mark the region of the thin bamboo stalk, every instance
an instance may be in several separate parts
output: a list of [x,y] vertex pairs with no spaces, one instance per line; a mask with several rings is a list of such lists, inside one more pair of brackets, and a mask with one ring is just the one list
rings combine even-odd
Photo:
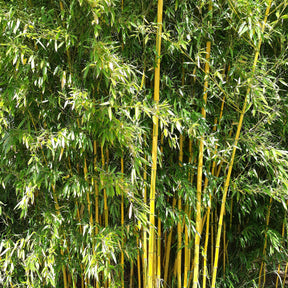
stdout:
[[[201,203],[202,193],[202,185],[203,163],[204,141],[204,135],[202,135],[199,144],[199,155],[198,159],[197,178],[197,192],[196,215],[196,232],[195,237],[194,260],[194,267],[193,284],[193,288],[197,288],[198,286],[199,263],[200,247],[200,240],[201,236],[200,231],[202,223],[202,218],[201,213],[202,207]],[[209,61],[210,63],[211,42],[209,39],[206,44],[206,59],[204,71],[205,73],[204,89],[203,100],[204,104],[202,108],[201,115],[202,113],[203,118],[206,118],[206,113],[205,106],[207,102],[208,77],[210,66]],[[213,11],[212,10],[212,3],[210,0],[209,5],[209,12]]]
[[[148,268],[148,288],[154,287],[153,278],[153,269],[155,269],[154,257],[153,253],[154,249],[155,235],[155,211],[156,179],[157,168],[158,132],[158,125],[159,119],[158,119],[157,110],[156,114],[153,118],[153,129],[152,152],[152,162],[151,177],[150,200],[150,224],[149,245]],[[158,0],[157,23],[156,51],[156,56],[155,63],[156,61],[154,84],[154,100],[156,107],[156,111],[158,108],[159,99],[160,77],[160,65],[161,45],[162,23],[163,4],[163,0]]]
[[284,275],[283,284],[283,288],[285,288],[285,284],[287,275],[288,267],[288,263],[287,261],[285,268]]
[[[182,287],[182,281],[181,277],[182,271],[181,267],[182,261],[182,224],[180,220],[180,218],[177,224],[177,270],[177,279],[178,287]],[[183,134],[180,134],[179,153],[179,166],[182,167],[183,159],[183,144],[184,138]],[[182,209],[182,201],[181,196],[179,196],[178,201],[178,213],[182,214],[181,213]]]
[[[161,277],[161,237],[162,239],[161,222],[160,214],[158,211],[158,223],[157,242],[157,265],[156,282],[156,286],[157,288],[160,287]],[[162,163],[163,161],[163,153],[164,139],[164,135],[165,134],[161,133],[160,148],[161,155],[162,159]]]
[[[285,212],[284,222],[283,220],[282,228],[282,232],[281,234],[282,238],[284,238],[285,230],[286,214]],[[275,288],[278,288],[279,281],[279,277],[277,277],[276,281]],[[279,263],[277,271],[278,275],[279,275],[281,267],[281,266]],[[288,205],[288,199],[286,202],[286,205]],[[284,282],[285,284],[285,279]]]
[[[222,201],[219,219],[218,226],[216,243],[215,254],[214,267],[213,271],[211,288],[215,288],[216,283],[216,279],[218,264],[220,241],[222,229],[223,218],[225,207],[227,194],[229,185],[236,152],[237,145],[238,143],[244,117],[246,110],[247,102],[251,89],[251,77],[248,80],[248,86],[243,106],[239,120],[235,137],[234,142],[231,158],[229,165],[228,171],[224,186],[223,193]],[[252,68],[252,74],[254,74],[257,64],[260,50],[262,42],[262,38],[260,38],[255,53],[254,60]],[[264,33],[265,27],[271,6],[272,0],[269,0],[268,5],[266,9],[262,27],[262,33]]]
[[[172,237],[173,229],[171,228],[168,235],[167,240],[166,248],[165,252],[166,258],[164,269],[164,284],[167,285],[169,284],[167,282],[168,278],[168,272],[170,256],[171,245],[172,241]],[[174,197],[173,199],[172,206],[173,212],[177,201],[178,200]]]
[[130,270],[130,277],[129,284],[129,288],[133,288],[133,283],[134,269],[134,264],[132,260],[131,259]]
[[[207,274],[207,255],[208,247],[209,235],[210,215],[212,199],[212,193],[210,193],[209,198],[209,202],[207,210],[206,230],[205,240],[203,258],[204,258],[203,269],[203,282],[202,287],[205,288],[206,288]],[[216,160],[212,162],[211,174],[214,175],[215,171],[216,164]],[[217,128],[217,118],[215,118],[214,123],[213,131],[215,132]],[[207,187],[208,183],[208,177],[205,178],[204,191],[205,191]],[[215,148],[214,155],[218,154],[217,153],[217,145],[216,143]],[[220,115],[221,117],[221,112]]]
[[[124,194],[122,189],[121,194],[121,228],[122,232],[121,239],[121,287],[124,288],[124,251]],[[122,156],[121,158],[121,172],[123,176],[124,174],[124,160]]]
[[[264,258],[266,257],[267,239],[267,232],[270,220],[270,216],[272,203],[272,197],[270,197],[270,199],[267,213],[266,217],[266,221],[265,238],[264,244],[263,251],[262,253]],[[263,287],[265,286],[266,278],[266,270],[265,272],[266,265],[265,258],[261,263],[260,271],[259,272],[259,276],[258,287],[261,287],[262,275],[262,271],[263,273]]]
[[[148,259],[147,258],[148,255],[147,250],[147,233],[145,227],[143,230],[143,254],[142,258],[143,264],[143,287],[146,288],[147,276]],[[147,202],[147,188],[146,184],[147,178],[147,166],[145,163],[144,168],[144,173],[143,177],[144,181],[143,198],[144,203],[146,206]],[[147,156],[145,154],[145,160],[147,160]]]

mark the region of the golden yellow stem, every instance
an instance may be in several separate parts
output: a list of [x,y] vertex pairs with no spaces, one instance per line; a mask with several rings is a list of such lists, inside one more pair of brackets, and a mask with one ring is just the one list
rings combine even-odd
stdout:
[[[215,254],[214,266],[212,280],[211,288],[215,288],[218,264],[219,251],[221,234],[222,228],[223,219],[225,208],[228,189],[233,166],[238,142],[246,109],[248,97],[250,93],[251,89],[251,77],[248,80],[248,86],[243,106],[239,120],[235,137],[233,147],[231,158],[229,165],[228,171],[224,186],[220,213],[218,225]],[[252,68],[252,74],[254,74],[256,68],[260,50],[262,41],[262,38],[260,38],[258,44],[255,54],[254,60]],[[269,2],[266,10],[262,28],[262,32],[263,34],[271,6],[272,0],[269,0]]]
[[[122,248],[121,246],[121,287],[124,288],[124,194],[122,189],[121,194],[121,230],[122,228],[121,244]],[[122,156],[121,158],[121,172],[123,176],[124,174],[124,160]]]
[[[285,232],[286,213],[284,219],[282,226],[282,231],[281,235],[283,239]],[[276,281],[275,288],[278,288],[279,277],[277,277]],[[277,271],[278,275],[279,275],[281,267],[280,263],[278,266],[278,270]],[[288,204],[288,199],[286,202],[286,207]],[[284,282],[285,284],[285,280],[284,278]]]
[[[198,159],[197,178],[197,192],[196,215],[196,232],[195,237],[194,260],[194,265],[193,284],[193,288],[197,288],[198,286],[199,263],[200,245],[200,240],[201,236],[200,232],[202,224],[201,214],[202,204],[201,206],[202,199],[201,201],[202,195],[202,185],[203,163],[204,141],[204,135],[202,135],[199,144],[199,155]],[[204,103],[201,112],[203,118],[206,118],[206,112],[205,108],[207,101],[208,77],[210,67],[209,63],[210,61],[211,41],[207,41],[206,46],[206,59],[204,71],[205,71],[204,91],[203,98]],[[213,10],[212,9],[212,4],[210,0],[209,7],[209,11]]]
[[133,288],[133,283],[134,269],[134,264],[131,260],[130,264],[131,262],[130,269],[130,275],[129,288]]
[[160,66],[161,44],[162,22],[163,0],[158,0],[157,23],[156,51],[156,56],[155,63],[156,61],[154,84],[154,100],[156,107],[156,113],[153,117],[153,129],[152,152],[152,162],[151,177],[150,200],[150,209],[149,246],[148,269],[148,288],[154,288],[153,278],[155,266],[154,259],[154,253],[155,231],[155,206],[156,184],[157,163],[158,137],[158,123],[159,121],[158,116],[158,112],[160,80]]
[[[142,258],[143,266],[143,287],[146,288],[147,276],[147,265],[148,261],[147,256],[147,233],[145,227],[143,230],[143,254]],[[144,168],[144,176],[143,174],[144,184],[143,199],[145,206],[147,203],[147,189],[146,185],[147,177],[147,166],[145,163]],[[145,154],[145,160],[147,160],[147,156]]]
[[[164,285],[167,285],[168,275],[169,262],[170,258],[170,254],[172,238],[172,231],[173,229],[171,228],[168,235],[167,240],[166,248],[165,253],[166,257],[164,269]],[[177,201],[175,197],[174,196],[172,206],[173,212]]]
[[[210,193],[209,197],[209,201],[207,211],[206,230],[203,258],[204,258],[203,269],[203,282],[202,287],[205,288],[206,288],[207,274],[207,254],[209,238],[210,220],[212,197],[212,193]],[[212,176],[215,173],[216,161],[213,161],[212,163],[211,174]],[[217,128],[217,119],[216,117],[214,121],[213,132],[215,132]],[[206,176],[204,186],[204,190],[205,192],[208,185],[208,179]],[[214,155],[218,154],[217,153],[217,145],[216,143],[215,148]],[[220,120],[222,116],[220,111],[220,113]]]
[[[263,250],[263,255],[264,259],[266,256],[267,240],[267,232],[270,220],[270,215],[272,203],[272,197],[270,197],[269,205],[266,217],[266,223],[265,238]],[[261,266],[259,273],[259,278],[258,287],[261,287],[262,275],[262,270],[263,272],[263,286],[264,288],[266,277],[266,273],[265,268],[266,266],[265,259],[262,261]]]
[[[177,271],[178,287],[182,287],[181,271],[182,255],[182,227],[180,219],[179,220],[177,224],[177,267]],[[183,159],[183,143],[184,139],[183,134],[180,134],[180,140],[179,147],[180,145],[179,156],[179,166],[182,167]],[[182,209],[182,201],[181,196],[179,196],[178,201],[178,213],[182,214],[181,213]]]

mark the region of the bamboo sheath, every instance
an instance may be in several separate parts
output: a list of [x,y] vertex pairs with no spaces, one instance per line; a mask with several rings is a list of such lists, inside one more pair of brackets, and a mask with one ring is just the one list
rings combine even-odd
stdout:
[[154,100],[156,107],[156,113],[153,117],[153,129],[152,152],[152,162],[151,177],[150,200],[150,223],[149,244],[148,267],[148,288],[154,288],[153,277],[155,267],[154,258],[154,253],[155,231],[155,210],[156,178],[157,167],[158,133],[158,121],[159,123],[158,114],[159,95],[160,81],[160,66],[161,44],[162,22],[163,0],[158,0],[157,21],[156,51],[156,56],[155,63],[156,61],[154,84]]
[[[221,207],[218,225],[217,236],[216,240],[215,255],[212,280],[211,288],[215,288],[216,284],[216,280],[218,264],[219,253],[221,233],[222,229],[223,218],[225,209],[226,199],[231,175],[235,157],[237,145],[239,140],[240,133],[246,109],[248,97],[251,91],[252,82],[250,77],[248,80],[248,85],[244,102],[243,106],[239,120],[235,137],[234,142],[231,158],[229,165],[228,171],[223,190],[223,194]],[[254,60],[252,68],[252,76],[254,73],[256,68],[260,50],[262,42],[262,38],[260,38],[255,53]],[[264,33],[265,28],[270,9],[272,1],[273,0],[269,0],[262,26],[262,33]]]

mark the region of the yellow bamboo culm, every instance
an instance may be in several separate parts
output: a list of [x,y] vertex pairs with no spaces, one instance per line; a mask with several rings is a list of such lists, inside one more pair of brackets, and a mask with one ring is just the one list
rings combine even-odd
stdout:
[[[162,233],[161,229],[162,229],[160,214],[158,212],[158,217],[157,242],[157,263],[156,282],[156,286],[157,288],[160,287],[161,277],[161,241]],[[160,148],[162,163],[163,161],[163,154],[164,138],[164,134],[162,133],[161,132]]]
[[[281,235],[283,239],[284,237],[285,231],[286,215],[286,213],[284,219],[282,226],[282,231]],[[279,281],[279,277],[277,277],[276,281],[275,288],[278,288]],[[278,265],[278,269],[277,272],[279,276],[280,273],[281,266],[279,263]],[[288,204],[288,199],[286,202],[286,207]],[[284,282],[285,284],[285,280],[284,278]]]
[[155,228],[155,206],[156,184],[157,163],[158,137],[158,124],[159,120],[158,115],[159,106],[158,108],[159,100],[160,78],[160,65],[161,45],[162,23],[163,4],[163,0],[158,0],[157,21],[156,51],[156,56],[155,63],[156,61],[154,84],[154,100],[156,107],[156,113],[153,117],[153,128],[152,151],[152,162],[151,177],[150,200],[150,211],[149,244],[148,267],[148,288],[154,288],[153,277],[156,266],[154,262]]
[[[270,215],[272,203],[272,197],[270,197],[269,205],[266,217],[266,227],[265,234],[264,238],[265,238],[263,250],[263,255],[264,259],[266,256],[267,240],[267,232],[270,220]],[[263,282],[262,287],[266,286],[265,285],[266,279],[266,264],[265,259],[261,262],[261,265],[259,273],[259,279],[258,286],[259,288],[261,287],[262,275],[262,271],[263,273]]]
[[[182,281],[181,277],[182,271],[181,267],[182,259],[182,224],[180,220],[180,218],[177,224],[177,269],[177,277],[178,287],[182,287]],[[182,167],[183,159],[183,134],[180,134],[179,153],[179,166]],[[181,213],[182,207],[182,200],[180,196],[179,195],[178,202],[178,213]]]
[[[165,261],[164,272],[164,285],[168,285],[167,280],[168,282],[168,272],[170,256],[170,252],[172,240],[172,231],[173,229],[171,228],[168,235],[167,240],[167,242],[165,252],[166,257]],[[178,200],[174,197],[173,199],[172,208],[173,212],[177,201]]]
[[[202,185],[203,163],[204,141],[204,137],[202,134],[199,144],[198,169],[197,167],[197,192],[196,215],[196,232],[195,237],[194,260],[194,265],[193,284],[193,288],[197,288],[198,286],[199,263],[200,247],[200,242],[201,236],[200,232],[202,224],[201,210],[202,210],[201,200],[202,196]],[[206,113],[205,106],[207,102],[208,77],[210,68],[209,61],[210,63],[211,41],[207,41],[206,46],[206,55],[205,70],[204,68],[205,73],[205,77],[203,95],[203,102],[204,102],[201,113],[204,119],[206,118]],[[209,5],[209,12],[212,11],[212,3],[210,0]]]
[[[138,288],[141,288],[141,263],[140,248],[137,254],[137,268],[138,284]],[[137,247],[139,247],[139,237],[137,234],[136,239]]]
[[[212,192],[210,192],[209,198],[209,202],[207,210],[206,230],[205,239],[203,258],[204,258],[203,269],[203,281],[202,288],[206,288],[207,276],[208,276],[207,273],[207,255],[209,238],[210,222],[211,207],[212,199]],[[214,176],[215,172],[216,162],[215,159],[212,163],[211,174],[212,175]],[[214,121],[213,132],[215,132],[217,128],[217,119],[216,117]],[[205,192],[208,184],[208,179],[206,176],[204,186],[204,190]],[[218,154],[217,153],[217,145],[216,143],[215,148],[214,155]],[[220,115],[221,117],[221,112]]]
[[[121,241],[121,278],[121,287],[124,288],[124,193],[122,188],[121,195],[121,228],[122,232]],[[124,174],[124,160],[122,156],[121,158],[121,172],[123,176]]]
[[[213,271],[212,279],[211,288],[215,288],[216,284],[216,278],[217,274],[220,243],[222,227],[224,212],[226,203],[226,199],[231,175],[238,142],[246,109],[248,97],[250,95],[252,83],[251,82],[251,77],[248,80],[248,85],[244,102],[242,110],[240,116],[235,137],[233,147],[231,158],[224,186],[221,206],[219,219],[218,226],[216,242],[215,249],[215,255]],[[252,74],[254,74],[257,64],[260,50],[262,41],[262,38],[260,38],[255,52],[254,60],[252,68]],[[262,30],[263,35],[265,28],[270,9],[272,1],[273,0],[269,0],[268,5],[266,9],[265,16],[263,21]]]
[[[108,225],[108,212],[107,197],[106,190],[104,187],[104,223],[106,228]],[[103,171],[105,168],[105,159],[103,146],[101,146],[101,153],[102,167]],[[106,153],[107,155],[107,151],[108,151],[107,149]],[[108,163],[108,158],[107,161]],[[103,183],[102,184],[103,186]]]
[[[148,255],[147,250],[147,235],[146,228],[144,228],[143,231],[143,254],[142,258],[143,266],[143,287],[146,288],[147,278],[147,265],[148,261],[147,256]],[[145,205],[147,204],[147,188],[146,184],[147,178],[147,166],[145,163],[144,168],[144,172],[143,176],[144,182],[143,196],[143,200]],[[145,154],[145,160],[147,160],[147,156]]]
[[[99,189],[97,181],[98,180],[94,180],[95,204],[95,235],[99,234],[98,233],[99,217]],[[96,171],[97,165],[97,144],[95,139],[93,142],[93,151],[94,157],[93,161],[94,171]],[[99,288],[99,280],[98,282],[95,278],[94,285],[95,288]]]

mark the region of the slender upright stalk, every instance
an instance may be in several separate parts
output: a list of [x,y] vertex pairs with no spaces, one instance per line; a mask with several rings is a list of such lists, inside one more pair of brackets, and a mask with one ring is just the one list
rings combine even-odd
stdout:
[[[96,179],[94,180],[95,204],[95,235],[99,234],[98,233],[99,219],[99,189],[98,184]],[[93,142],[93,153],[94,157],[93,161],[94,171],[96,170],[97,164],[97,144],[95,139]],[[94,285],[95,288],[99,288],[99,282],[95,278]]]
[[[177,273],[178,287],[182,287],[181,275],[182,251],[182,224],[180,220],[180,218],[177,225],[177,269]],[[180,145],[179,156],[179,166],[182,167],[183,159],[183,134],[180,134],[180,140],[179,147]],[[182,201],[181,196],[179,196],[178,201],[178,213],[181,213],[182,209]]]
[[[250,77],[248,80],[248,85],[244,102],[243,106],[239,120],[235,137],[234,142],[231,158],[229,165],[228,171],[225,182],[224,187],[220,213],[218,225],[215,253],[214,267],[213,272],[211,288],[215,288],[218,264],[219,253],[220,243],[222,228],[223,218],[225,209],[226,201],[227,194],[234,162],[237,146],[244,117],[246,110],[247,103],[248,97],[251,91],[251,87],[252,85]],[[258,44],[257,48],[255,52],[254,60],[252,68],[252,75],[254,74],[257,64],[260,50],[262,42],[262,38],[260,38]],[[264,32],[265,28],[270,9],[272,1],[273,0],[269,0],[262,26],[262,35]]]
[[[212,199],[212,192],[210,192],[209,198],[209,202],[207,210],[206,230],[203,258],[204,258],[203,269],[203,282],[202,287],[205,288],[206,288],[207,274],[207,255],[208,247],[210,223],[210,215]],[[212,162],[211,175],[213,175],[214,176],[216,164],[216,160]],[[214,123],[213,131],[215,132],[216,131],[217,123],[217,118],[215,118]],[[204,187],[204,191],[206,190],[208,183],[208,179],[206,176]],[[217,145],[216,143],[215,148],[214,155],[218,154],[217,153]]]
[[[168,272],[170,256],[170,252],[172,240],[172,231],[173,229],[171,228],[168,235],[167,240],[166,248],[165,253],[166,257],[164,269],[164,285],[169,285],[167,284],[168,276]],[[172,206],[173,212],[177,201],[177,200],[174,196]]]
[[[156,282],[156,286],[157,288],[160,287],[161,275],[161,243],[162,233],[161,229],[162,229],[160,214],[158,211],[158,220],[157,239],[157,265]],[[164,138],[164,134],[162,133],[161,132],[160,149],[162,160],[163,163],[163,154]]]
[[[121,194],[121,228],[122,232],[121,239],[121,287],[124,288],[124,194],[122,189]],[[124,160],[122,155],[121,160],[121,172],[123,176],[124,174]]]
[[[200,232],[202,224],[202,218],[201,213],[202,207],[201,203],[202,193],[202,184],[203,164],[204,142],[204,135],[202,135],[199,142],[199,155],[198,159],[197,178],[197,192],[196,215],[196,232],[195,237],[194,260],[194,265],[193,284],[193,288],[197,288],[198,286],[199,263],[200,247],[200,242],[201,236]],[[205,108],[207,101],[208,77],[209,72],[210,68],[210,63],[209,65],[210,60],[211,42],[209,39],[206,44],[206,55],[205,70],[205,77],[203,95],[203,105],[201,113],[204,119],[206,118],[206,112]],[[212,3],[210,0],[209,5],[209,12],[213,11],[212,10]]]
[[155,269],[154,260],[154,254],[153,256],[155,237],[155,206],[156,184],[157,163],[158,137],[158,121],[159,123],[158,114],[159,95],[160,81],[160,67],[161,45],[162,21],[163,4],[163,0],[158,0],[157,23],[156,51],[156,61],[154,84],[154,100],[156,107],[156,113],[153,117],[153,129],[152,152],[152,161],[151,178],[150,201],[150,224],[149,245],[148,268],[148,288],[154,288],[153,277],[153,269]]
[[[270,215],[272,203],[272,197],[270,197],[270,199],[267,213],[266,217],[266,221],[265,238],[264,244],[263,251],[262,253],[264,258],[266,257],[267,239],[267,232],[270,220]],[[262,275],[262,271],[263,273],[263,287],[264,287],[266,279],[266,270],[265,272],[266,264],[265,259],[263,259],[261,265],[259,273],[259,279],[258,286],[259,288],[261,287]]]
[[[145,227],[143,230],[143,254],[142,258],[143,266],[143,287],[146,288],[147,278],[147,267],[148,261],[147,257],[148,253],[147,252],[147,233]],[[144,168],[144,173],[143,177],[144,181],[143,198],[144,203],[146,206],[147,202],[147,188],[146,184],[147,178],[147,166],[145,163]],[[147,156],[145,154],[145,160],[147,160]]]
[[[285,229],[286,219],[286,212],[285,215],[284,220],[282,226],[282,231],[281,235],[284,240]],[[279,277],[277,277],[276,281],[275,288],[278,288]],[[280,273],[281,265],[282,264],[278,264],[278,268],[277,272],[278,274]],[[288,204],[288,199],[286,202],[286,207]],[[284,278],[284,282],[285,284],[285,280]]]

